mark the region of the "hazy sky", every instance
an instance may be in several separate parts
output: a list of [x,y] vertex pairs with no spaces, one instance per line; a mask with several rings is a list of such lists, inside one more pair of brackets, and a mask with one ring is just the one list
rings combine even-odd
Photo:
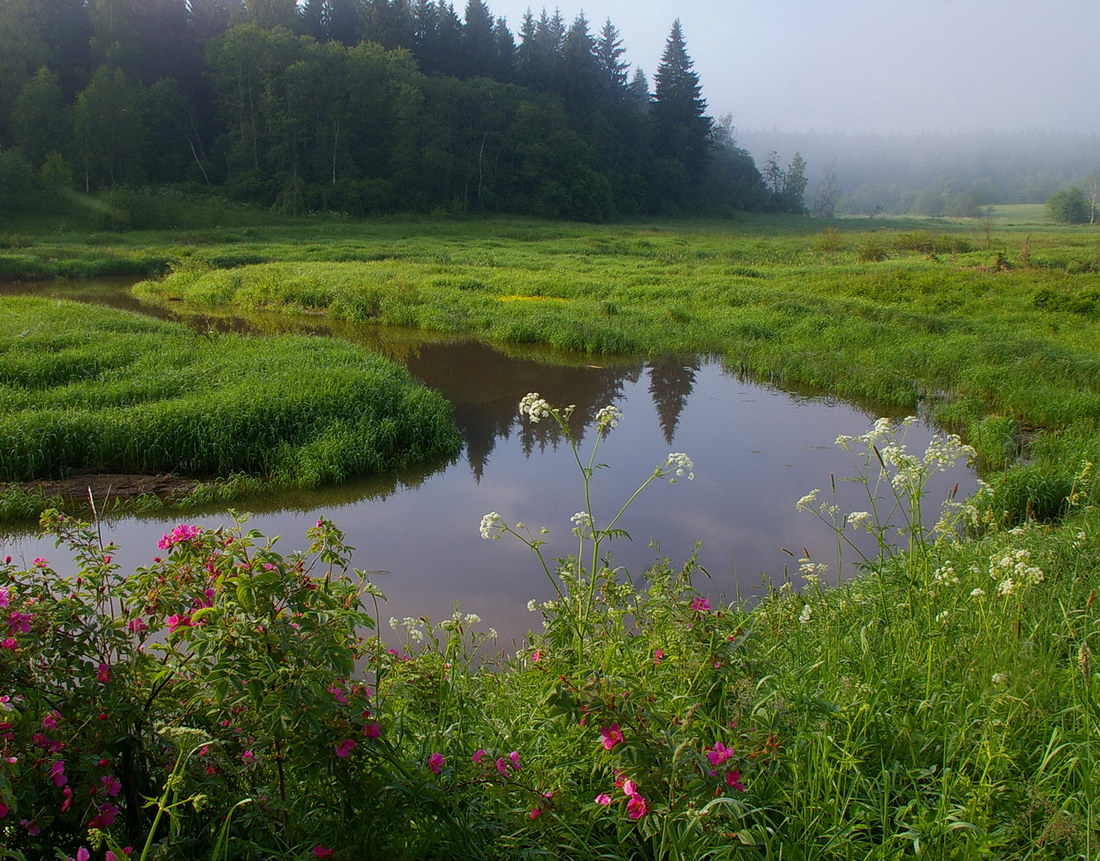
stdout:
[[[627,59],[653,77],[672,22],[679,16],[712,116],[732,113],[736,128],[864,132],[1003,131],[1034,129],[1100,132],[1100,0],[733,0],[562,0],[559,10],[569,23],[583,10],[595,34],[609,16],[622,34]],[[524,11],[531,5],[537,15],[543,4],[514,0],[486,0],[495,16],[504,16],[517,36]],[[454,3],[461,16],[465,2]]]

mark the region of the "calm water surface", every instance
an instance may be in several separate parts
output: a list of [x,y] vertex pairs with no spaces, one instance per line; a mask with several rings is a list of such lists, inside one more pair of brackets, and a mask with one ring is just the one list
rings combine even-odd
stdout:
[[[375,578],[390,598],[382,616],[448,616],[456,603],[508,638],[519,637],[539,621],[525,609],[529,598],[548,599],[551,589],[531,552],[513,540],[483,541],[477,531],[482,514],[497,510],[508,522],[549,527],[547,556],[565,555],[575,549],[568,518],[584,508],[579,472],[568,446],[545,424],[520,423],[516,409],[523,394],[536,390],[555,405],[576,404],[576,425],[586,454],[595,412],[609,402],[619,405],[626,417],[602,444],[593,502],[597,522],[604,522],[670,452],[685,452],[695,461],[695,481],[652,483],[621,523],[632,538],[611,543],[614,563],[640,573],[659,553],[675,561],[685,560],[700,541],[699,561],[711,577],[700,577],[699,588],[717,598],[751,595],[795,572],[804,547],[836,577],[835,540],[813,516],[795,511],[795,502],[811,488],[828,488],[834,474],[843,511],[869,507],[859,487],[840,479],[853,473],[849,455],[833,444],[838,434],[862,434],[878,413],[834,398],[796,393],[758,384],[726,371],[716,359],[691,357],[644,362],[521,350],[368,327],[342,327],[336,334],[365,344],[403,362],[417,378],[440,391],[452,404],[466,443],[457,459],[395,476],[237,504],[253,514],[248,526],[280,538],[283,552],[305,546],[304,531],[322,514],[338,523],[355,549],[354,567],[387,573]],[[124,566],[144,564],[156,552],[155,543],[181,516],[121,517],[107,524],[107,537],[121,545],[119,559]],[[49,293],[143,310],[117,283],[48,287]],[[48,541],[24,533],[0,537],[4,552],[29,560],[42,555],[63,570],[64,555]],[[974,473],[960,466],[931,487],[929,517],[957,481],[960,498],[974,491]],[[271,329],[319,325],[282,318],[246,322],[191,318],[193,326]],[[229,521],[225,512],[208,511],[181,518],[210,528]],[[909,431],[910,450],[922,451],[934,430],[921,424]]]

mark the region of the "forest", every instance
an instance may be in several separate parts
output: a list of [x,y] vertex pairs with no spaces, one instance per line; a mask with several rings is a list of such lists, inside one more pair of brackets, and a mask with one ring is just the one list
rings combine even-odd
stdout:
[[727,214],[743,210],[803,212],[804,162],[797,156],[786,169],[774,163],[762,178],[751,156],[736,144],[730,118],[710,118],[680,22],[674,22],[652,83],[640,68],[630,70],[618,29],[609,19],[597,27],[580,14],[569,24],[558,11],[525,14],[516,34],[480,0],[469,0],[462,15],[442,0],[119,0],[12,0],[0,6],[0,186],[10,215],[63,203],[72,190],[91,194],[108,188],[170,185],[276,208],[287,215],[327,210],[357,216],[390,212],[507,213],[595,221],[634,215]]

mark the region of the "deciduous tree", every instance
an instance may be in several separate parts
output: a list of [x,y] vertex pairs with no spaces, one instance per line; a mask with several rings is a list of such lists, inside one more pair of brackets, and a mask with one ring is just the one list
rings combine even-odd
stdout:
[[23,86],[16,101],[12,116],[12,129],[14,142],[19,146],[34,168],[40,168],[49,152],[59,150],[70,138],[71,125],[68,109],[64,102],[64,95],[56,73],[44,66],[35,73],[34,77]]
[[1059,223],[1074,224],[1083,223],[1089,220],[1089,207],[1084,195],[1078,187],[1072,187],[1055,192],[1047,201],[1048,210],[1052,218]]

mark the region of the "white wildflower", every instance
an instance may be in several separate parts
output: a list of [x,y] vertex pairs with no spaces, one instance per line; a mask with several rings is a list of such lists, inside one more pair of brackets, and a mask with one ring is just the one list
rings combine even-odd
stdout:
[[399,626],[405,630],[409,638],[417,642],[422,642],[424,638],[424,634],[420,627],[420,620],[410,617],[406,617],[399,622],[396,618],[392,617],[389,621],[391,628],[396,628]]
[[947,498],[941,505],[941,515],[933,527],[933,533],[952,540],[958,540],[958,527],[961,521],[966,517],[965,504]]
[[464,619],[464,624],[468,627],[472,626],[481,622],[481,618],[476,614],[467,614]]
[[521,417],[527,417],[534,423],[539,421],[543,418],[549,416],[551,408],[549,403],[536,392],[532,392],[525,395],[520,401],[519,410]]
[[603,434],[607,434],[612,429],[616,427],[618,423],[623,417],[621,410],[614,405],[607,405],[598,411],[596,418],[596,428],[598,433]]
[[397,629],[399,622],[396,617],[390,617],[389,621],[389,625],[391,629]]
[[812,505],[816,502],[817,495],[821,492],[820,489],[814,489],[799,499],[795,506],[797,510],[802,510],[806,511],[810,510]]
[[1000,672],[993,674],[991,680],[994,684],[999,685],[1005,685],[1009,680],[1009,676],[1005,673]]
[[970,592],[970,596],[976,598],[984,597],[986,594],[985,590],[979,587],[974,589]]
[[945,471],[953,467],[958,460],[962,459],[969,464],[976,456],[976,452],[973,447],[963,444],[957,434],[950,434],[945,437],[934,436],[927,447],[923,459],[924,465],[929,472]]
[[933,585],[946,586],[958,585],[960,580],[955,570],[952,562],[948,561],[934,572],[932,579]]
[[891,436],[894,432],[893,422],[888,418],[883,417],[876,420],[874,426],[867,432],[855,438],[842,436],[837,438],[837,444],[847,449],[852,441],[858,441],[868,447],[874,446]]
[[483,516],[480,526],[480,533],[482,538],[494,540],[498,539],[505,530],[505,524],[500,515],[496,512],[491,512]]
[[1026,549],[1017,549],[1008,551],[998,558],[991,559],[989,573],[992,578],[1014,580],[1016,584],[1020,584],[1032,586],[1041,583],[1045,578],[1044,572],[1037,566],[1031,565],[1031,552]]
[[682,478],[686,476],[688,480],[694,480],[693,461],[684,453],[673,452],[669,454],[663,464],[658,467],[657,475],[661,477],[667,477],[670,483],[675,483],[678,478]]
[[941,623],[945,623],[948,618],[950,614],[949,610],[945,609],[940,613],[936,616],[936,621]]
[[1007,578],[1000,582],[997,588],[998,594],[1005,597],[1012,595],[1017,587],[1015,583],[1011,578]]
[[536,612],[538,609],[538,602],[534,599],[530,599],[527,603],[527,608],[529,612]]
[[487,630],[488,637],[494,640],[498,639],[498,633],[495,628],[490,627]]
[[581,511],[574,514],[570,519],[573,526],[571,531],[580,538],[585,539],[592,537],[592,532],[593,522],[591,516],[585,511]]
[[805,604],[802,610],[798,620],[802,625],[806,625],[811,621],[812,611],[811,605]]
[[803,557],[799,559],[799,571],[806,585],[814,586],[818,584],[823,576],[828,572],[828,565],[825,563],[815,563],[808,557]]
[[869,529],[871,525],[872,517],[869,511],[856,511],[848,514],[846,520],[847,525],[857,530],[862,528]]

